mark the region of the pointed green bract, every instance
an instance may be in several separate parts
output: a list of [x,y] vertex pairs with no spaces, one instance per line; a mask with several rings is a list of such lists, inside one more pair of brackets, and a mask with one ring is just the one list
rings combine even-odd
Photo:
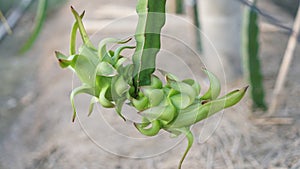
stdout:
[[232,106],[238,103],[243,97],[246,92],[248,87],[246,87],[239,90],[236,90],[232,92],[221,98],[213,100],[199,106],[197,105],[196,104],[195,109],[190,110],[189,112],[184,113],[180,113],[175,121],[166,128],[179,128],[193,125],[194,124],[224,109]]
[[121,96],[128,91],[130,87],[122,76],[121,76],[116,80],[115,85],[115,90],[117,95],[120,96]]
[[112,102],[113,101],[111,101],[106,97],[106,93],[110,91],[107,90],[109,89],[109,85],[107,84],[106,86],[101,89],[99,97],[99,101],[102,106],[106,108],[111,108],[115,106]]
[[69,60],[69,57],[68,57],[61,53],[57,51],[55,53],[57,59],[58,59],[60,67],[63,68],[65,68],[71,65],[72,64],[72,60]]
[[202,100],[206,100],[211,99],[209,100],[215,99],[219,96],[221,89],[221,85],[219,80],[215,75],[204,68],[203,70],[207,75],[209,79],[210,83],[209,89],[208,90],[201,98]]
[[120,60],[118,59],[122,56],[120,55],[123,50],[126,49],[133,49],[136,47],[134,46],[122,46],[118,48],[117,48],[115,52],[114,53],[113,58],[112,56],[113,61],[115,61]]
[[72,120],[74,123],[76,116],[76,109],[74,101],[75,96],[79,94],[84,93],[88,94],[93,95],[93,88],[91,88],[91,87],[87,85],[82,85],[84,86],[81,86],[77,88],[73,89],[72,94],[71,92],[70,98],[73,110],[73,115]]
[[[130,41],[132,39],[130,38],[123,40],[118,39],[114,38],[106,38],[104,39],[100,42],[98,46],[99,46],[98,49],[98,57],[99,55],[100,59],[103,59],[104,57],[107,53],[107,44],[112,44],[110,43],[117,44],[124,44]],[[115,55],[120,54],[121,51],[126,48],[133,48],[135,47],[122,46],[119,52],[117,52],[118,50],[115,51],[118,53]]]
[[157,106],[161,103],[164,98],[164,91],[161,89],[151,89],[147,88],[149,89],[142,89],[145,96],[148,98],[149,102],[149,106],[153,107]]
[[152,122],[151,123],[152,126],[150,128],[146,128],[141,124],[134,123],[136,124],[134,124],[137,129],[143,134],[147,136],[153,136],[157,134],[161,128],[161,125],[159,121],[157,120],[156,120]]
[[140,116],[141,115],[151,121],[159,119],[160,120],[167,122],[167,123],[172,121],[177,115],[177,113],[176,109],[173,105],[170,105],[166,106],[160,106],[154,107],[147,109],[144,111],[140,112]]
[[75,18],[78,25],[79,31],[81,35],[83,41],[88,47],[93,48],[94,48],[94,47],[88,36],[83,24],[82,20],[80,16],[77,12],[77,10],[76,12],[72,6],[71,9],[71,10]]
[[194,91],[195,91],[195,95],[199,95],[201,90],[201,87],[199,83],[192,79],[186,79],[181,82],[188,84],[193,87]]
[[99,101],[97,97],[92,97],[92,100],[91,98],[89,109],[88,116],[90,116],[93,111],[94,107],[94,104],[98,102],[99,102]]
[[177,94],[171,97],[170,98],[170,99],[174,106],[178,109],[184,109],[188,107],[188,106],[192,104],[193,101],[191,99],[187,94],[181,93],[179,94]]
[[122,97],[120,98],[115,101],[116,103],[116,111],[119,116],[125,121],[126,121],[126,118],[123,116],[121,110],[122,112],[122,108],[124,104],[127,99],[126,97]]
[[132,100],[132,102],[131,100],[133,106],[139,111],[141,111],[147,109],[149,104],[149,100],[148,98],[144,96],[145,97],[137,98],[138,99],[134,98]]
[[110,64],[106,62],[100,62],[97,67],[97,75],[100,76],[112,77],[117,75],[118,74],[116,69]]

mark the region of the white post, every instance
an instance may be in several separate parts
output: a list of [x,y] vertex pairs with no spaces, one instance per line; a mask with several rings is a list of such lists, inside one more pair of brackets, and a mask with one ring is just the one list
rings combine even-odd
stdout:
[[[199,10],[202,29],[203,35],[202,37],[204,57],[204,61],[206,65],[209,70],[215,73],[223,80],[230,81],[234,80],[238,77],[241,77],[242,73],[240,51],[241,45],[241,40],[242,12],[241,5],[238,1],[234,0],[199,0]],[[216,50],[220,57],[219,59],[217,55]]]

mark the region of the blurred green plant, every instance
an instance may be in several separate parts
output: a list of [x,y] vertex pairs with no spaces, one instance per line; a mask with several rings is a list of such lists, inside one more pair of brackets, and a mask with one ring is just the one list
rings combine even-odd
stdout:
[[47,8],[48,0],[39,0],[38,5],[38,7],[35,20],[35,26],[33,31],[28,39],[24,44],[20,50],[21,53],[24,53],[30,49],[36,40],[41,31],[46,18],[47,10]]
[[[24,13],[28,8],[32,2],[34,0],[25,0],[11,1],[5,0],[0,2],[0,7],[2,11],[3,9],[2,20],[4,20],[3,25],[0,25],[0,41],[4,38],[6,34],[10,34],[12,33],[11,29],[15,28],[14,27],[22,16],[23,16]],[[7,14],[7,18],[5,18],[6,16]],[[19,3],[16,3],[17,2]]]
[[16,2],[16,0],[1,0],[0,3],[0,9],[4,14],[9,11],[9,10]]
[[[79,94],[84,93],[92,96],[89,109],[88,115],[92,114],[94,104],[99,102],[103,107],[110,108],[114,108],[119,116],[125,120],[127,119],[122,114],[122,108],[125,103],[135,108],[142,119],[140,123],[133,123],[139,132],[147,136],[154,136],[162,129],[176,136],[184,134],[188,141],[188,145],[180,162],[178,168],[181,168],[183,162],[193,143],[194,137],[190,129],[192,125],[224,109],[232,106],[238,103],[243,97],[248,87],[233,91],[222,97],[219,97],[221,87],[220,82],[214,74],[203,68],[210,81],[210,86],[208,90],[204,95],[200,96],[201,87],[195,80],[191,79],[180,80],[175,75],[161,70],[157,70],[165,77],[165,83],[154,74],[155,69],[155,58],[160,49],[160,33],[165,21],[165,0],[159,2],[152,0],[145,1],[139,0],[137,6],[137,11],[139,19],[135,37],[136,41],[136,46],[132,46],[124,45],[132,39],[119,40],[112,38],[103,39],[99,44],[97,48],[92,44],[85,30],[82,20],[84,12],[80,15],[72,8],[71,9],[76,21],[73,25],[71,33],[70,52],[69,56],[56,51],[56,56],[62,68],[71,68],[76,74],[82,83],[80,87],[74,89],[71,94],[70,98],[73,109],[73,122],[76,117],[76,110],[74,102],[74,97]],[[126,63],[127,58],[121,55],[122,50],[136,48],[132,58],[132,62]],[[76,36],[78,29],[84,44],[76,51]],[[106,46],[110,43],[114,44],[118,47],[114,50],[108,50]]]
[[199,53],[203,53],[202,40],[201,31],[201,27],[199,14],[198,5],[198,0],[190,0],[185,3],[184,2],[183,0],[176,0],[176,13],[179,14],[183,14],[184,12],[184,10],[185,4],[190,7],[187,10],[187,12],[188,14],[190,10],[191,12],[191,14],[190,14],[193,21],[193,23],[195,27],[194,31],[195,35],[195,42],[197,50]]
[[[5,37],[6,34],[11,34],[14,27],[27,10],[31,10],[30,9],[31,4],[34,4],[32,0],[13,0],[11,1],[5,0],[0,2],[0,18],[3,23],[4,23],[4,28],[3,25],[0,29],[0,40]],[[38,0],[37,3],[37,8],[33,30],[30,34],[28,38],[19,51],[21,54],[27,52],[33,45],[37,39],[41,31],[45,21],[47,13],[61,5],[61,4],[65,2],[65,0],[54,0],[50,1],[46,0]],[[6,21],[5,14],[8,15]],[[4,10],[4,13],[1,12],[1,10]]]
[[174,11],[178,14],[183,14],[184,12],[184,1],[182,0],[176,0],[176,11]]
[[196,28],[195,32],[196,40],[196,46],[199,53],[203,53],[202,39],[201,32],[201,27],[199,14],[198,7],[198,1],[196,0],[192,0],[193,16],[193,21]]
[[[253,102],[253,107],[255,108],[259,108],[263,110],[267,109],[265,102],[263,83],[263,76],[261,71],[259,55],[259,35],[258,14],[251,8],[245,8],[244,11],[244,16],[242,43],[242,53],[243,59],[244,75],[249,82],[250,84],[251,97]],[[254,1],[255,5],[256,1]]]

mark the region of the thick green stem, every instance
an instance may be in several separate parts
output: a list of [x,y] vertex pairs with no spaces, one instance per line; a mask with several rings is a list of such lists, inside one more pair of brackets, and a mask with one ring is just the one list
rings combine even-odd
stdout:
[[189,130],[191,129],[185,128],[181,129],[178,130],[183,133],[183,135],[184,133],[186,137],[188,142],[188,145],[184,153],[184,154],[181,159],[179,164],[178,169],[181,169],[182,167],[183,162],[192,146],[194,139],[194,137],[191,131]]
[[201,34],[201,28],[198,9],[198,1],[196,0],[194,0],[193,6],[194,24],[196,28],[196,32],[195,30],[196,36],[196,46],[199,53],[202,53],[203,51],[202,45]]
[[259,34],[258,15],[254,10],[247,8],[246,8],[244,13],[243,38],[242,44],[243,52],[244,71],[245,75],[249,81],[250,83],[250,87],[252,100],[254,105],[252,106],[260,108],[264,110],[266,109],[266,105],[264,99],[263,77],[260,66],[259,53]]
[[133,79],[135,90],[135,95],[141,86],[150,85],[151,81],[151,75],[155,70],[155,66],[156,56],[159,51],[161,46],[160,41],[161,41],[160,36],[161,30],[165,23],[165,14],[166,0],[139,0],[137,6],[137,11],[139,18],[138,24],[136,30],[135,38],[136,40],[136,48],[135,52],[133,56],[133,62],[134,66]]
[[176,0],[176,13],[179,14],[183,14],[184,4],[183,0]]

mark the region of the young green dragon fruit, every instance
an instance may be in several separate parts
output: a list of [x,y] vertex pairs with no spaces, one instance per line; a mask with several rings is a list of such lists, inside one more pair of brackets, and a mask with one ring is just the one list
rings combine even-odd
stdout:
[[[114,51],[107,51],[106,47],[108,43],[113,43],[122,44],[126,43],[132,39],[124,40],[124,41],[112,38],[108,38],[101,41],[97,50],[91,42],[85,30],[81,19],[84,15],[84,13],[79,16],[77,12],[72,8],[71,8],[76,20],[73,26],[71,34],[70,56],[66,56],[59,52],[56,52],[56,56],[62,68],[70,67],[76,74],[82,83],[83,85],[73,90],[71,94],[71,101],[74,112],[73,115],[73,122],[76,116],[76,111],[74,103],[74,97],[78,94],[82,93],[86,93],[93,96],[91,100],[91,104],[89,114],[92,112],[92,108],[95,102],[99,102],[102,106],[107,108],[111,108],[116,106],[117,112],[120,112],[120,100],[126,101],[122,98],[112,96],[112,86],[112,82],[120,83],[122,80],[122,78],[131,73],[132,65],[125,66],[124,67],[122,63],[127,59],[120,55],[123,50],[128,48],[131,49],[135,47],[129,46],[123,46],[119,47]],[[78,28],[81,35],[82,39],[84,43],[79,49],[79,53],[76,53],[75,45],[76,41],[76,35]],[[118,90],[124,90],[117,86],[117,94],[123,93]],[[125,89],[129,87],[125,81],[126,85]]]
[[[84,93],[88,94],[92,96],[89,112],[89,116],[93,110],[94,104],[98,102],[104,107],[109,108],[115,108],[117,113],[125,120],[127,119],[121,113],[122,107],[125,102],[134,107],[142,117],[142,122],[134,124],[138,131],[147,136],[154,136],[162,129],[174,135],[184,134],[188,140],[188,146],[179,164],[179,168],[181,168],[182,163],[192,145],[194,136],[190,130],[192,125],[224,109],[232,106],[239,102],[243,97],[248,87],[233,91],[222,97],[219,97],[221,87],[220,82],[214,74],[205,69],[202,70],[207,74],[210,82],[210,86],[208,90],[204,95],[200,96],[201,87],[195,80],[191,79],[179,80],[176,76],[162,70],[158,70],[165,78],[165,85],[156,75],[151,75],[151,84],[148,86],[141,86],[136,90],[133,84],[133,63],[124,64],[125,58],[120,53],[125,49],[133,49],[133,46],[123,46],[131,39],[123,40],[119,40],[112,38],[108,38],[101,41],[97,50],[92,44],[85,30],[82,20],[84,13],[80,15],[72,8],[71,9],[76,20],[71,31],[70,56],[66,56],[59,52],[55,52],[61,68],[71,68],[76,74],[82,83],[82,86],[75,88],[72,92],[70,97],[73,110],[73,122],[76,117],[76,109],[74,103],[74,98],[77,94]],[[78,29],[84,43],[79,49],[78,54],[76,51],[76,35]],[[113,51],[106,48],[108,43],[119,44],[120,46]]]

